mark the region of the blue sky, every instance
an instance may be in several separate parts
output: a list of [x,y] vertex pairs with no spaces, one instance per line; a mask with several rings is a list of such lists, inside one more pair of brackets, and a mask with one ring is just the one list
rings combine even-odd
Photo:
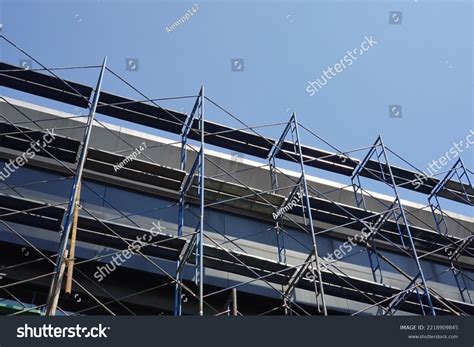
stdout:
[[[299,121],[340,149],[345,151],[371,145],[381,133],[387,146],[421,169],[426,169],[428,163],[444,154],[457,142],[465,138],[474,127],[472,98],[473,92],[473,7],[471,1],[226,1],[113,1],[109,0],[53,1],[0,0],[0,21],[3,25],[2,33],[48,67],[97,65],[108,55],[108,66],[150,97],[164,97],[196,94],[203,84],[207,95],[251,126],[286,121],[294,110],[297,114]],[[366,36],[378,42],[349,67],[338,74],[313,97],[306,90],[308,81],[318,79],[326,68],[340,61],[347,51],[359,46]],[[74,70],[60,75],[90,84],[95,83],[98,70]],[[138,96],[109,74],[104,81],[104,89],[132,97]],[[16,64],[25,56],[1,43],[2,60]],[[235,121],[208,106],[208,119],[237,127]],[[195,3],[198,9],[190,19],[171,32],[165,30],[194,7]],[[232,72],[231,61],[234,57],[244,59],[244,71]],[[304,144],[329,149],[306,133],[302,132]],[[126,71],[126,58],[138,58],[138,71]],[[164,107],[189,110],[190,102],[177,103],[162,103]],[[472,152],[470,148],[461,155],[467,166],[474,169]],[[400,105],[402,118],[389,117],[389,105]],[[271,127],[260,131],[265,135],[278,137],[282,127]],[[400,24],[389,24],[390,11],[401,12]],[[2,93],[26,100],[37,99],[3,89]],[[330,178],[326,173],[310,169],[310,174]],[[403,192],[402,197],[412,198],[411,192]],[[354,156],[361,158],[365,152],[357,152]],[[427,201],[422,195],[416,200]],[[339,181],[350,183],[347,177]],[[60,106],[72,112],[71,107]]]

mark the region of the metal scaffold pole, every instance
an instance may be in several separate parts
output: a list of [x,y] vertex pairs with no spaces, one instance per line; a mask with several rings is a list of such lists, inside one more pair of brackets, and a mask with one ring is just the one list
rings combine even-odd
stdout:
[[[179,316],[182,314],[182,303],[183,299],[182,288],[182,273],[194,250],[196,256],[195,263],[195,281],[199,288],[199,314],[203,316],[203,240],[204,218],[204,147],[205,138],[204,129],[204,88],[202,86],[190,116],[186,119],[181,132],[181,148],[180,167],[182,171],[186,168],[187,154],[186,156],[189,134],[192,131],[199,135],[200,149],[188,174],[182,185],[179,193],[178,234],[179,237],[183,236],[185,216],[185,205],[186,195],[193,184],[196,174],[198,178],[198,190],[200,210],[199,217],[199,222],[194,231],[191,238],[183,248],[177,262],[174,305],[174,315]],[[199,125],[199,131],[192,128],[195,120],[197,120]]]
[[204,147],[205,140],[204,117],[204,86],[202,86],[201,91],[200,119],[201,149],[199,155],[200,166],[199,171],[199,176],[200,184],[199,182],[200,198],[200,224],[198,238],[199,236],[198,245],[198,257],[199,279],[199,315],[203,317],[203,273],[204,269],[203,264],[203,247],[204,225],[204,196],[205,192],[204,181],[204,174],[205,176],[204,168],[205,164],[204,162],[205,158]]
[[316,272],[319,288],[319,295],[316,297],[321,296],[321,303],[322,307],[323,315],[327,316],[327,309],[325,299],[323,281],[320,268],[318,258],[319,260],[317,245],[314,228],[308,189],[305,171],[304,161],[300,143],[300,138],[297,119],[296,118],[296,114],[293,113],[294,128],[296,136],[296,145],[298,152],[302,175],[302,182],[303,186],[305,203],[305,207],[307,211],[307,217],[313,245],[313,254],[314,258],[312,270]]
[[[301,205],[303,212],[303,217],[311,235],[312,250],[309,257],[313,259],[301,267],[301,271],[296,272],[296,276],[290,280],[286,289],[284,297],[285,307],[292,304],[287,298],[293,293],[295,286],[305,274],[306,269],[309,269],[314,278],[314,286],[316,301],[319,310],[323,315],[327,315],[327,309],[324,294],[324,290],[322,277],[318,259],[319,258],[314,228],[314,223],[312,215],[305,169],[305,165],[301,148],[300,137],[296,115],[297,114],[293,113],[282,134],[278,142],[275,143],[270,152],[268,158],[270,166],[271,181],[273,190],[278,189],[278,182],[275,172],[276,168],[275,159],[278,153],[282,151],[287,135],[291,133],[293,152],[292,154],[299,158],[297,162],[300,167],[301,176],[286,201],[287,204],[292,200],[299,191],[303,190],[303,196],[301,196]],[[286,248],[280,246],[280,242],[278,242],[279,261],[285,258]],[[277,221],[277,233],[279,233],[280,222],[282,215]],[[278,240],[283,235],[277,235]]]
[[65,254],[74,218],[74,214],[81,180],[86,159],[96,111],[100,94],[102,82],[106,66],[107,56],[103,61],[92,102],[89,107],[89,114],[87,124],[82,143],[82,147],[78,161],[68,204],[63,223],[58,255],[55,265],[55,269],[48,296],[46,310],[46,315],[55,315],[55,309],[58,301],[62,283],[61,269],[66,261]]

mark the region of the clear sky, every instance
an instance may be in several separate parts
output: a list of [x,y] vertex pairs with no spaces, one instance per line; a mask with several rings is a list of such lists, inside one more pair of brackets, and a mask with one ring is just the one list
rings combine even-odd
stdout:
[[[196,94],[203,84],[207,95],[251,126],[286,121],[294,110],[297,114],[299,121],[340,149],[346,151],[371,145],[381,133],[387,146],[424,171],[429,162],[439,158],[474,129],[472,96],[473,92],[473,1],[441,1],[423,0],[401,1],[168,1],[123,1],[101,0],[66,1],[0,0],[0,21],[3,25],[2,33],[48,67],[98,65],[108,55],[108,66],[149,96],[154,98]],[[341,61],[348,51],[360,46],[367,37],[376,43],[344,69],[336,74],[313,97],[307,92],[308,81],[320,80],[324,70]],[[62,76],[95,85],[98,70],[76,70],[65,72]],[[131,97],[138,97],[134,92],[109,75],[104,79],[104,89]],[[26,57],[1,42],[2,60],[16,64]],[[236,122],[209,106],[207,119],[236,127]],[[190,102],[176,103],[165,102],[161,106],[189,112]],[[329,148],[303,131],[303,143],[316,147]],[[463,151],[462,158],[470,169],[474,169],[473,152],[471,148]],[[270,127],[259,131],[265,135],[278,137],[282,127]],[[126,58],[138,58],[138,69],[127,71]],[[194,14],[172,30],[166,30],[189,11]],[[37,99],[3,89],[2,93],[26,100]],[[240,71],[232,71],[231,60],[244,59]],[[326,173],[310,169],[311,175],[329,177]],[[390,105],[397,105],[393,112],[402,118],[390,117]],[[411,198],[411,193],[404,191],[402,197]],[[354,156],[361,158],[365,152],[355,152]],[[343,183],[349,183],[349,178],[339,179]],[[426,197],[416,198],[424,203]]]

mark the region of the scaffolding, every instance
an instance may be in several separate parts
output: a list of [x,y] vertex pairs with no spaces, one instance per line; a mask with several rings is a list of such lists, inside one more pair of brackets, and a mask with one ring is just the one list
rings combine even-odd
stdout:
[[[453,176],[457,179],[454,181],[459,183],[464,187],[473,187],[468,173],[461,158],[458,158],[453,166],[447,173],[443,179],[434,187],[428,198],[429,204],[432,212],[436,227],[440,234],[447,235],[449,230],[447,220],[450,217],[442,210],[439,196],[442,191],[447,191],[463,200],[467,203],[472,205],[473,201],[467,190],[463,190],[461,194],[455,192],[451,192],[449,183],[453,181]],[[459,259],[463,251],[472,241],[474,235],[471,235],[462,242],[450,248],[445,250],[449,258],[451,269],[461,296],[462,300],[471,304],[473,303],[468,287],[467,282],[473,280],[463,273]]]
[[[467,282],[472,280],[462,271],[460,258],[473,258],[473,231],[460,224],[470,236],[462,238],[453,236],[448,230],[447,215],[441,208],[439,197],[472,207],[474,200],[474,190],[467,170],[460,158],[442,180],[429,176],[416,188],[414,184],[421,172],[385,145],[380,135],[372,146],[351,151],[341,151],[300,123],[294,112],[287,122],[250,126],[205,95],[203,85],[197,95],[165,98],[169,100],[196,99],[189,115],[163,108],[158,104],[162,99],[150,98],[106,66],[106,59],[96,67],[73,67],[69,69],[99,68],[99,77],[95,88],[59,77],[58,69],[48,68],[2,35],[3,42],[15,48],[42,68],[28,69],[0,62],[0,85],[88,110],[86,122],[76,128],[85,128],[82,141],[58,135],[37,154],[52,161],[64,175],[61,179],[72,181],[69,200],[54,204],[30,200],[5,180],[6,190],[16,193],[0,195],[0,223],[38,256],[35,261],[49,264],[54,271],[0,285],[0,291],[23,307],[17,314],[40,311],[44,315],[72,314],[70,300],[60,293],[66,266],[69,278],[95,305],[77,310],[77,315],[97,308],[111,315],[117,314],[109,307],[118,307],[128,314],[136,314],[123,302],[127,298],[115,297],[78,267],[114,255],[106,254],[87,259],[74,259],[75,237],[94,243],[93,235],[105,235],[107,244],[119,253],[123,247],[133,247],[131,236],[149,232],[130,216],[121,211],[89,182],[83,179],[84,169],[166,189],[175,193],[177,201],[164,208],[178,207],[176,236],[158,232],[148,238],[135,253],[167,281],[158,287],[173,288],[172,314],[183,315],[182,304],[191,298],[196,301],[199,315],[243,315],[238,306],[238,288],[258,282],[276,294],[283,301],[259,314],[281,314],[292,315],[331,314],[327,304],[327,295],[363,303],[365,307],[352,314],[357,315],[373,310],[380,315],[396,315],[399,311],[427,315],[447,314],[471,315],[474,309]],[[145,160],[135,160],[126,168],[114,173],[113,165],[127,157],[122,154],[106,152],[88,145],[94,126],[103,129],[134,151],[134,146],[95,117],[96,113],[161,130],[180,136],[179,170],[162,166],[144,153]],[[266,259],[223,246],[204,230],[211,229],[233,245],[233,241],[214,228],[205,218],[205,211],[221,206],[244,207],[267,216],[273,221],[277,248],[277,259]],[[369,230],[368,236],[356,242],[368,255],[372,281],[347,275],[337,262],[323,263],[318,251],[318,235],[328,235],[343,228],[355,231]],[[208,144],[264,160],[269,172],[269,190],[260,190],[250,186],[205,153]],[[49,129],[23,112],[6,98],[1,96],[3,102],[28,120],[14,123],[1,114],[0,146],[9,150],[25,152],[31,142],[39,141]],[[342,204],[310,182],[305,171],[310,168],[335,173],[351,178],[355,206]],[[427,277],[421,260],[436,256],[449,264],[463,302],[444,297],[428,284],[441,273]],[[49,255],[13,227],[11,223],[33,226],[59,232],[60,240],[57,252]],[[51,279],[47,299],[43,304],[30,306],[12,293],[13,288],[40,279]],[[428,195],[428,206],[434,217],[434,227],[422,221],[402,204],[400,188]],[[310,235],[311,243],[301,245],[307,252],[305,262],[289,265],[285,239],[292,238],[289,228]],[[78,208],[80,190],[100,199],[121,218],[127,221],[127,225],[99,218],[95,212],[83,205]],[[247,279],[222,289],[205,283],[205,268],[236,274]],[[103,91],[102,82],[106,74],[114,77],[142,96],[143,100],[133,100]],[[363,188],[363,179],[382,182],[392,190],[393,202],[389,205]],[[205,104],[216,108],[242,126],[236,129],[205,120]],[[406,273],[394,258],[381,250],[388,247],[413,260],[416,274]],[[384,267],[388,267],[406,279],[406,288],[398,288],[389,284],[384,275]],[[303,145],[300,138],[302,131],[333,149],[329,152]],[[277,140],[261,135],[256,129],[283,126],[282,136]],[[291,176],[279,167],[277,160],[297,165],[299,178]],[[301,303],[295,294],[297,290],[314,292],[313,303]],[[389,156],[395,156],[408,164],[411,170],[390,165]],[[382,212],[375,212],[366,205],[365,196],[384,206]],[[154,259],[165,259],[175,263],[175,273],[168,271]],[[198,221],[192,232],[184,233],[185,221],[190,217]],[[185,279],[183,275],[186,266],[194,269],[194,284]],[[362,161],[352,157],[352,153],[369,150]],[[207,167],[215,168],[219,173],[213,176],[206,174]],[[26,267],[27,264],[10,264],[6,269]],[[212,303],[226,297],[221,308]],[[330,223],[330,228],[317,227],[316,223]],[[426,224],[422,227],[412,224],[409,219]],[[279,177],[292,184],[280,184]],[[62,303],[68,303],[68,309],[62,308]]]
[[[386,204],[387,212],[377,220],[371,231],[368,239],[370,243],[370,247],[368,250],[369,260],[374,280],[383,283],[383,277],[376,246],[374,242],[374,238],[379,230],[390,217],[396,224],[396,228],[400,238],[400,244],[398,247],[402,250],[408,250],[411,252],[410,256],[414,259],[418,273],[410,281],[405,290],[398,296],[392,300],[388,308],[387,313],[395,313],[411,293],[415,292],[419,303],[422,315],[430,314],[435,316],[435,313],[424,275],[413,239],[405,211],[401,201],[386,149],[381,137],[379,136],[374,144],[370,149],[367,155],[355,169],[351,177],[353,183],[355,198],[357,206],[363,206],[364,210],[367,210],[362,187],[360,175],[362,171],[368,170],[367,165],[368,161],[375,155],[378,163],[377,172],[381,174],[377,178],[388,185],[393,191],[395,198],[392,204],[388,206]],[[428,312],[425,311],[425,306],[423,299],[427,302],[428,308]],[[420,283],[416,282],[420,279]]]

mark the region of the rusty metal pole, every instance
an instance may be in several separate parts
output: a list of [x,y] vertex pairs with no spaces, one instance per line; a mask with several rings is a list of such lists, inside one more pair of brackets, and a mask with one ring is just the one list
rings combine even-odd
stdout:
[[[57,293],[52,299],[50,310],[50,315],[55,315],[56,313],[57,306],[60,292],[58,291]],[[63,281],[62,280],[64,274],[66,263],[64,262],[62,262],[59,272],[59,277],[58,275],[59,281]],[[66,250],[64,254],[66,258],[68,255],[68,250]]]
[[72,286],[73,272],[75,256],[76,237],[77,233],[77,228],[79,212],[80,201],[81,187],[81,181],[78,185],[77,198],[76,196],[74,215],[73,224],[71,232],[71,236],[70,245],[69,255],[67,263],[67,272],[65,292],[67,294],[72,294]]

